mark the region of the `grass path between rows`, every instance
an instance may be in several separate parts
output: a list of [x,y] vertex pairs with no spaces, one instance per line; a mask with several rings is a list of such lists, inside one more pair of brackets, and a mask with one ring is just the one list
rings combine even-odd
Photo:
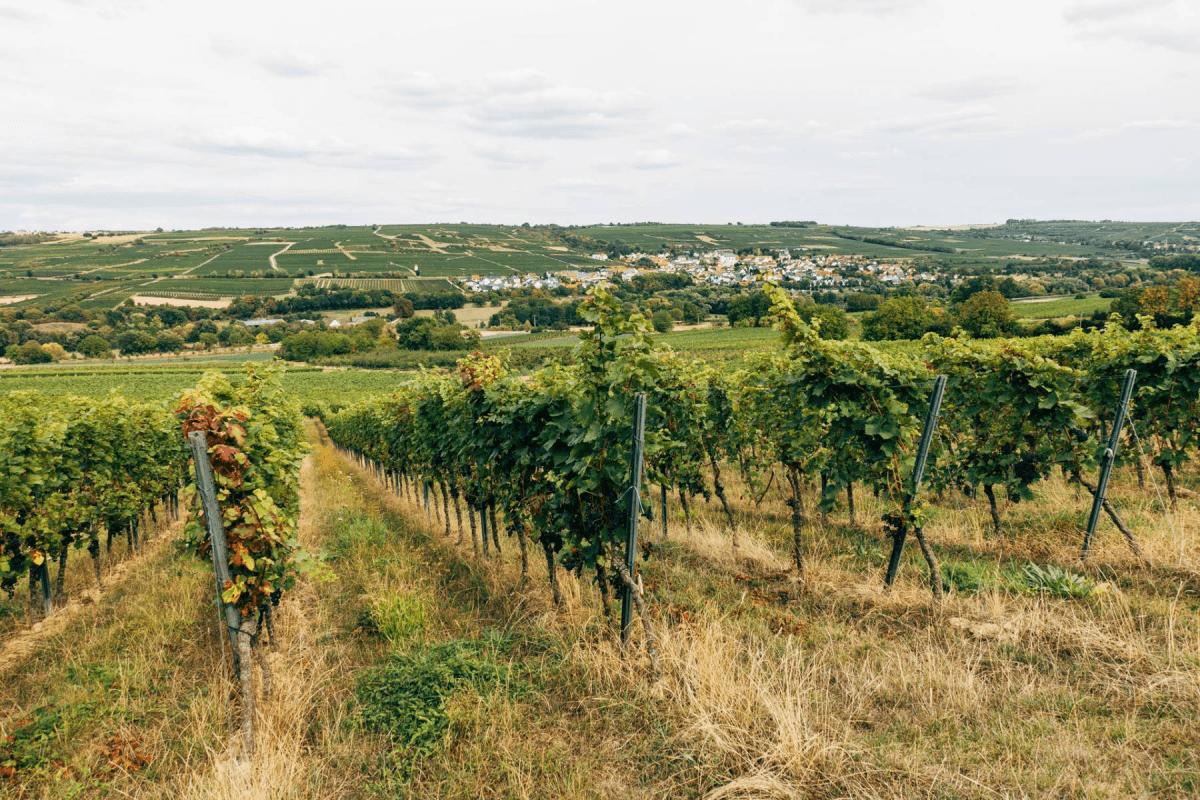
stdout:
[[[282,644],[268,656],[274,684],[270,697],[259,702],[258,748],[250,761],[242,760],[235,735],[235,692],[215,620],[208,566],[161,543],[113,577],[102,596],[61,622],[9,666],[0,697],[0,761],[13,764],[0,778],[0,798],[190,798],[610,797],[643,780],[648,751],[627,746],[650,721],[625,698],[601,696],[564,656],[565,640],[539,622],[568,630],[574,618],[570,610],[557,614],[536,594],[496,593],[506,567],[474,563],[450,544],[420,532],[409,510],[330,448],[317,442],[302,471],[301,536],[310,547],[328,554],[329,575],[304,579],[284,600],[275,617]],[[361,698],[355,688],[377,672],[386,687],[420,687],[418,694],[394,699],[409,711],[389,725],[366,725],[363,713],[387,707],[389,688],[373,702]],[[455,671],[478,672],[478,680],[444,676]]]
[[[235,694],[216,626],[208,566],[162,545],[130,563],[95,603],[83,607],[0,674],[0,764],[15,765],[0,778],[0,798],[151,798],[155,800],[462,798],[708,798],[712,800],[811,797],[1187,797],[1199,792],[1200,628],[1192,589],[1173,574],[1110,585],[1087,600],[1066,601],[986,586],[931,605],[914,555],[893,592],[880,589],[878,530],[828,523],[811,532],[808,584],[799,588],[787,575],[785,507],[773,496],[744,518],[736,553],[714,510],[700,503],[692,526],[672,515],[668,538],[646,531],[654,556],[642,565],[660,641],[661,672],[652,676],[639,642],[623,657],[591,584],[562,573],[563,607],[550,602],[544,562],[531,551],[529,581],[521,586],[515,541],[502,536],[503,553],[489,559],[473,552],[469,535],[452,532],[408,498],[397,496],[329,446],[314,426],[313,449],[302,471],[301,538],[327,557],[328,575],[304,578],[277,610],[280,647],[269,654],[274,692],[259,704],[258,749],[249,762],[238,758]],[[1007,563],[1034,555],[1055,560],[1069,549],[1054,510],[1072,499],[1061,491],[1046,508],[1030,507],[999,555],[970,507],[934,522],[935,543],[985,583]],[[1148,532],[1147,548],[1163,558],[1178,551],[1169,533]],[[1105,538],[1106,572],[1127,573],[1135,567]],[[862,518],[875,519],[880,511],[863,498]]]

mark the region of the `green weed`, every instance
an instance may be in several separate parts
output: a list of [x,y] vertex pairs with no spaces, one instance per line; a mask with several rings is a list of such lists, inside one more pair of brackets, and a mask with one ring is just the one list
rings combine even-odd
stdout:
[[388,662],[365,673],[359,681],[356,691],[360,722],[369,730],[387,735],[394,747],[389,755],[392,767],[400,780],[407,781],[420,761],[436,753],[450,734],[450,720],[447,710],[448,700],[458,692],[470,689],[486,692],[511,685],[512,679],[509,665],[498,660],[501,653],[497,646],[507,646],[504,641],[491,636],[482,640],[457,640],[392,654]]

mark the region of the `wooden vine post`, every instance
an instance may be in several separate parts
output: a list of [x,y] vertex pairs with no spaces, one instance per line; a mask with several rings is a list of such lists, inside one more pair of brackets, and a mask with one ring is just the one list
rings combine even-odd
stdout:
[[[884,584],[891,586],[894,582],[909,529],[908,517],[918,495],[921,483],[923,479],[929,452],[940,411],[947,380],[946,375],[938,375],[935,381],[915,460],[910,489],[904,500],[899,523],[893,532],[893,544]],[[919,527],[913,530],[918,539],[923,553],[930,564],[931,574],[931,585],[936,596],[940,594],[941,578],[937,571],[936,560],[924,539],[923,533]]]
[[1137,375],[1136,369],[1128,369],[1125,374],[1120,398],[1110,434],[1108,444],[1101,458],[1101,469],[1097,485],[1093,491],[1093,501],[1080,554],[1081,561],[1087,559],[1091,542],[1096,530],[1101,512],[1106,509],[1106,494],[1119,445],[1120,438],[1126,419]]
[[222,594],[226,585],[232,582],[228,559],[228,551],[208,448],[207,437],[203,431],[192,431],[187,435],[195,466],[196,484],[204,514],[205,522],[210,541],[216,586],[216,597],[222,624],[230,639],[234,665],[240,684],[242,699],[242,729],[244,749],[247,754],[252,753],[254,748],[253,720],[254,716],[254,699],[251,649],[253,632],[247,629],[236,606],[223,601]]

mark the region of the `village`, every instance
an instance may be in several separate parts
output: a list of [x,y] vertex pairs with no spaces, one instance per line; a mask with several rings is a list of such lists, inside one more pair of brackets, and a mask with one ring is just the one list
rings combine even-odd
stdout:
[[501,276],[469,276],[459,281],[466,291],[478,293],[526,289],[554,290],[561,287],[582,290],[606,281],[631,281],[638,275],[655,272],[688,275],[694,283],[718,286],[748,286],[764,280],[779,283],[794,283],[810,289],[833,289],[859,286],[875,281],[894,286],[937,279],[935,274],[915,269],[905,261],[882,262],[865,256],[838,254],[806,254],[795,256],[785,248],[768,254],[739,254],[730,249],[714,249],[707,251],[665,255],[634,252],[613,259],[606,253],[594,253],[589,258],[605,266],[589,270],[569,270]]

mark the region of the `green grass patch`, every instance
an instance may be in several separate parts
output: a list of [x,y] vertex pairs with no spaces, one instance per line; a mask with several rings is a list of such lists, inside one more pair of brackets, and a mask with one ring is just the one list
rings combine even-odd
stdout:
[[483,694],[497,691],[512,692],[515,686],[511,668],[504,656],[511,644],[506,638],[495,633],[486,633],[480,640],[455,640],[435,645],[419,646],[408,652],[393,654],[385,664],[367,671],[360,679],[356,691],[359,719],[366,729],[387,736],[392,746],[387,758],[396,777],[405,783],[420,762],[440,751],[451,735],[451,719],[447,706],[452,697],[461,692],[473,691]]
[[1054,319],[1068,317],[1089,317],[1096,311],[1108,311],[1113,299],[1100,297],[1098,293],[1091,293],[1082,297],[1070,296],[1047,298],[1038,298],[1012,301],[1011,305],[1018,316],[1027,319]]

